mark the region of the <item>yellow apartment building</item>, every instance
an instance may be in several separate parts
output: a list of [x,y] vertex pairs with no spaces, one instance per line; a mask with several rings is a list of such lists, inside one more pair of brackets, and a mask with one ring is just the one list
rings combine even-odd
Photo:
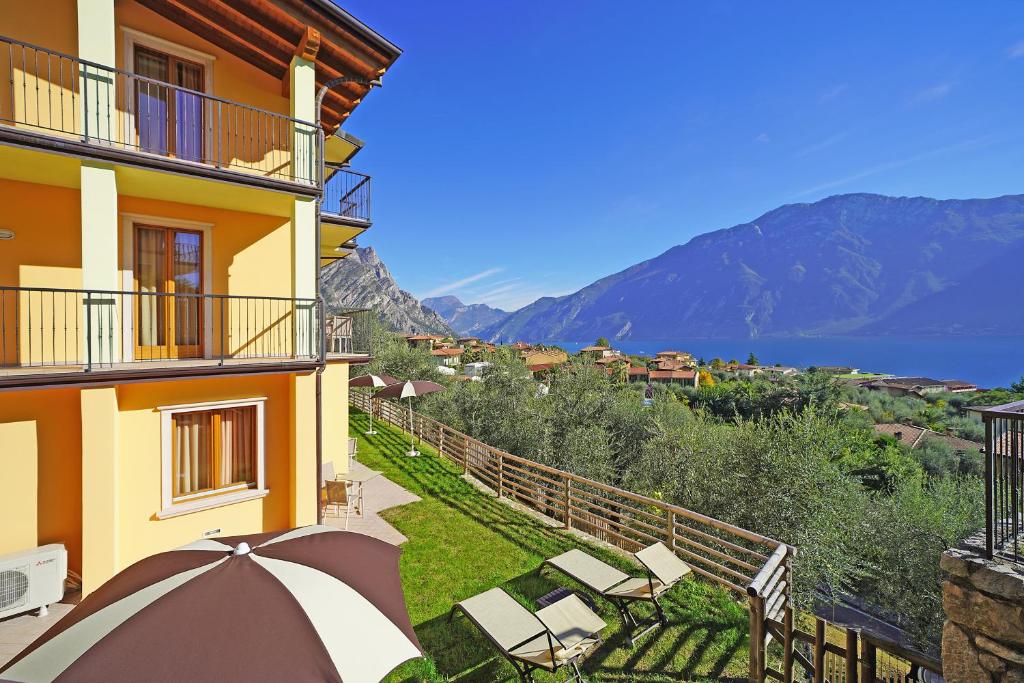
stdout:
[[[362,144],[338,128],[401,53],[395,46],[328,0],[50,0],[40,12],[13,0],[0,0],[0,282],[0,554],[63,542],[87,593],[139,558],[209,535],[251,533],[317,522],[320,459],[344,472],[347,462],[347,383],[350,363],[366,362],[367,349],[352,338],[353,320],[325,314],[318,292],[318,267],[346,254],[346,245],[369,226],[369,179],[346,166]],[[347,77],[327,91],[318,117],[317,90],[338,77]]]

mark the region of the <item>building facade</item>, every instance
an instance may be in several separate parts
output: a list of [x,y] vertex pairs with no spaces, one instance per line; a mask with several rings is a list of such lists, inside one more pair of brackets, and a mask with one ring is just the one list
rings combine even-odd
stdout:
[[[318,458],[346,467],[348,365],[367,359],[357,352],[329,355],[324,342],[325,312],[318,296],[318,272],[369,226],[368,178],[342,167],[362,144],[337,129],[400,53],[394,46],[327,0],[231,2],[227,0],[54,0],[37,13],[12,0],[0,0],[0,183],[3,206],[0,247],[0,441],[4,442],[0,500],[6,511],[0,554],[63,542],[86,593],[140,558],[207,536],[249,533],[314,523],[318,514]],[[358,79],[328,92],[318,124],[317,89],[340,73]]]

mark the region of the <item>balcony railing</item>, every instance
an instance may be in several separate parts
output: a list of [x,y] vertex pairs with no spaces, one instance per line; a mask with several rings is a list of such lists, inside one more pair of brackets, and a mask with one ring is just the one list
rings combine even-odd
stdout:
[[0,36],[0,68],[5,76],[0,83],[0,123],[29,131],[211,167],[311,185],[316,183],[318,138],[314,124],[104,65]]
[[315,299],[128,291],[110,291],[15,287],[0,287],[0,374],[8,376],[20,374],[109,369],[126,369],[143,364],[233,365],[269,361],[319,361],[323,327],[321,307]]
[[329,176],[325,179],[322,213],[341,218],[368,223],[371,219],[370,208],[371,196],[370,191],[371,185],[370,176],[340,167],[328,168]]
[[1021,519],[1024,514],[1024,401],[988,408],[982,412],[985,429],[985,449],[986,459],[985,482],[986,510],[986,553],[991,558],[997,556],[1019,563],[1024,563],[1024,524]]
[[325,320],[326,353],[338,355],[371,355],[372,322],[377,313],[371,310],[355,310],[334,314],[327,314]]

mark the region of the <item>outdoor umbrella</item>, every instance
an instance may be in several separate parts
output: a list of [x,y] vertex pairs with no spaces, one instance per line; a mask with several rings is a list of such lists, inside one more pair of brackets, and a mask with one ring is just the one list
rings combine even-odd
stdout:
[[428,381],[406,381],[387,386],[376,393],[375,398],[409,398],[409,415],[410,449],[406,455],[415,456],[421,455],[415,446],[415,438],[413,424],[412,398],[421,396],[445,389],[442,385]]
[[92,593],[0,672],[0,680],[21,682],[78,681],[142,681],[164,683],[187,681],[290,681],[377,682],[399,664],[422,654],[407,613],[399,575],[399,548],[373,538],[324,526],[309,526],[285,531],[203,540],[138,561]]
[[[386,374],[376,375],[368,374],[353,378],[349,382],[349,387],[382,388],[400,381],[398,379]],[[370,425],[370,429],[364,433],[367,435],[376,435],[373,422],[374,416],[373,404],[371,398]]]

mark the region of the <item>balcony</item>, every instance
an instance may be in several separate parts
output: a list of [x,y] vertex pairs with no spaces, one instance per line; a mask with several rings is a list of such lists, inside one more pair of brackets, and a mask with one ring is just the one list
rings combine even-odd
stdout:
[[982,414],[985,430],[985,440],[986,554],[989,559],[996,558],[1024,566],[1024,401],[983,409]]
[[327,169],[327,175],[324,185],[324,193],[321,211],[324,220],[356,225],[363,224],[367,226],[371,223],[370,205],[371,201],[371,177],[338,165]]
[[[15,287],[0,287],[0,384],[26,386],[64,381],[85,381],[98,372],[126,374],[213,374],[228,371],[272,371],[299,365],[312,366],[321,361],[323,332],[321,308],[316,300],[275,297]],[[354,347],[350,339],[349,354]]]
[[[163,81],[95,63],[9,38],[0,38],[0,140],[98,158],[108,161],[141,165],[294,191],[315,194],[318,166],[319,135],[314,124]],[[190,79],[202,88],[201,71]]]

